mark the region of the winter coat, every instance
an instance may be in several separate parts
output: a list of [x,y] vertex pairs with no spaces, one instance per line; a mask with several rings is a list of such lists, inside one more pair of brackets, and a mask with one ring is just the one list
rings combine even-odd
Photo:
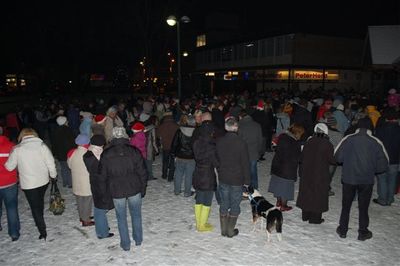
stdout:
[[175,135],[171,145],[171,154],[175,157],[183,159],[192,159],[194,158],[192,146],[192,135],[195,128],[186,126],[181,126]]
[[217,155],[219,160],[218,175],[220,182],[227,185],[238,186],[246,185],[250,184],[250,166],[248,154],[248,150],[246,142],[240,137],[235,133],[231,132],[227,132],[225,136],[221,138],[217,142]]
[[281,135],[279,134],[283,133],[289,128],[290,124],[290,118],[288,114],[283,112],[276,114],[277,121],[276,130],[276,135]]
[[113,139],[110,143],[104,150],[101,156],[100,163],[100,173],[106,176],[106,180],[109,187],[112,198],[125,198],[133,196],[140,193],[144,196],[146,192],[146,189],[148,176],[144,161],[139,150],[131,145],[130,144],[128,139],[120,138],[118,139]]
[[337,129],[333,128],[329,128],[328,132],[329,140],[332,144],[334,148],[336,148],[338,144],[339,144],[343,137],[343,133],[339,132]]
[[25,136],[19,144],[14,147],[4,167],[9,171],[11,171],[17,168],[19,176],[20,185],[22,189],[34,189],[46,185],[49,181],[49,176],[56,179],[57,173],[55,163],[52,153],[39,137]]
[[150,125],[145,128],[145,133],[147,141],[147,160],[149,160],[153,161],[155,158],[156,154],[160,153],[159,152],[157,145],[156,136],[156,131],[154,125]]
[[74,194],[78,196],[91,196],[92,194],[90,186],[90,182],[89,173],[87,169],[83,160],[83,155],[87,152],[87,148],[83,146],[78,146],[74,151],[69,153],[70,157],[67,160],[68,167],[71,169],[72,181],[72,189]]
[[271,170],[271,174],[275,175],[282,178],[297,181],[297,171],[301,153],[301,146],[299,141],[295,139],[295,137],[291,133],[287,132],[280,135],[279,140],[275,154],[272,161]]
[[130,140],[130,144],[138,149],[141,153],[142,156],[146,161],[147,157],[147,142],[146,137],[144,132],[137,132],[132,136]]
[[216,148],[215,140],[211,137],[212,131],[209,131],[209,135],[204,131],[200,134],[197,139],[193,144],[193,148],[194,158],[196,163],[194,172],[193,173],[193,186],[196,190],[211,191],[215,191],[217,183],[216,181],[215,168],[217,168],[219,164],[217,159]]
[[257,161],[261,154],[263,149],[262,145],[263,141],[262,131],[261,130],[261,126],[250,117],[251,116],[246,115],[246,116],[242,118],[239,122],[239,128],[238,135],[246,142],[248,150],[248,156],[250,161]]
[[273,128],[271,119],[270,119],[265,111],[261,110],[256,110],[251,116],[255,122],[256,122],[260,125],[262,132],[262,136],[265,137],[272,131],[272,127]]
[[105,138],[105,129],[104,124],[93,123],[91,126],[91,131],[93,135],[103,135]]
[[114,207],[113,201],[108,187],[106,181],[106,176],[101,175],[99,171],[99,167],[100,161],[94,156],[93,152],[89,150],[83,155],[83,159],[87,170],[89,174],[90,182],[90,186],[93,198],[94,206],[99,209],[103,209],[108,210],[115,208]]
[[376,134],[375,134],[378,139],[381,140],[388,154],[389,158],[389,164],[399,164],[400,156],[400,127],[397,121],[393,122],[384,122],[381,126],[376,129]]
[[211,134],[214,139],[215,139],[215,136],[216,128],[213,122],[208,120],[204,121],[203,121],[201,125],[195,128],[192,135],[192,146],[196,140],[202,135],[204,136],[208,134],[208,133]]
[[112,132],[114,127],[124,127],[124,125],[121,119],[117,116],[116,115],[114,119],[109,116],[106,116],[106,119],[104,123],[104,129],[106,141],[109,142],[112,140],[113,136],[112,137]]
[[10,142],[8,138],[4,136],[0,136],[0,188],[10,186],[16,183],[17,183],[17,174],[16,170],[8,171],[4,166],[9,157],[10,153],[14,147],[14,143]]
[[344,134],[349,127],[350,126],[350,122],[346,116],[343,111],[339,110],[337,110],[333,112],[333,116],[335,119],[337,123],[337,128],[340,132]]
[[321,213],[329,210],[329,196],[328,194],[330,181],[329,165],[335,164],[333,145],[329,141],[328,137],[312,136],[305,144],[300,158],[299,176],[300,176],[298,197],[295,205],[305,211]]
[[305,131],[304,138],[307,138],[313,134],[313,124],[311,114],[307,109],[299,105],[295,104],[292,106],[294,107],[292,115],[290,119],[290,123],[292,124],[296,123],[301,125],[304,127]]
[[67,115],[68,123],[70,127],[74,131],[79,129],[80,121],[80,113],[78,109],[76,108],[69,108],[67,111]]
[[215,126],[221,130],[224,130],[225,124],[224,114],[220,109],[216,108],[214,108],[211,113],[212,115],[212,120]]
[[88,136],[89,137],[93,136],[92,135],[91,127],[92,123],[92,119],[88,117],[85,117],[82,121],[79,128],[80,134],[83,134]]
[[173,138],[176,132],[179,128],[178,124],[173,119],[172,115],[168,115],[163,118],[163,122],[161,124],[156,130],[156,136],[160,138],[161,140],[162,147],[164,151],[170,151]]
[[51,138],[52,150],[55,158],[60,161],[67,161],[67,152],[76,147],[74,134],[72,130],[72,129],[65,125],[61,126],[57,126],[53,131],[51,135]]
[[374,184],[374,178],[376,174],[385,172],[388,168],[389,158],[385,149],[381,141],[377,138],[373,137],[371,131],[360,127],[356,132],[345,137],[342,140],[335,149],[335,157],[338,163],[343,164],[342,171],[342,182],[348,184],[356,185],[361,184]]

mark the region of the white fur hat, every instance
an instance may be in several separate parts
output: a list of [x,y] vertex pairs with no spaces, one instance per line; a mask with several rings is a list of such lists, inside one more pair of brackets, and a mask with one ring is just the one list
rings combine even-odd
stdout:
[[314,130],[315,133],[323,133],[327,135],[328,135],[328,126],[326,124],[322,123],[319,123],[315,125]]
[[339,104],[336,108],[338,110],[344,111],[344,107],[343,104]]
[[67,119],[65,116],[59,116],[56,120],[57,124],[60,126],[64,125],[65,123],[66,125]]

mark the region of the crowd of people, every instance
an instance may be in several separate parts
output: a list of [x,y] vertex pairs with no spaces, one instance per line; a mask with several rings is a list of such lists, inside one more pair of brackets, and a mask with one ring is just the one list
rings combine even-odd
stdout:
[[[56,99],[36,105],[26,105],[23,109],[7,114],[0,122],[0,219],[2,212],[3,201],[7,214],[8,234],[14,242],[20,237],[20,223],[18,213],[18,187],[24,192],[41,239],[47,238],[46,224],[43,217],[45,193],[50,182],[60,181],[66,189],[71,188],[76,200],[81,226],[94,226],[98,239],[113,237],[108,225],[107,213],[115,208],[122,250],[130,250],[131,244],[127,215],[128,207],[132,223],[132,237],[138,247],[143,241],[141,206],[148,182],[161,177],[161,182],[173,182],[175,196],[195,197],[194,211],[197,232],[207,232],[215,228],[208,221],[214,195],[219,205],[221,236],[233,237],[239,234],[236,223],[240,213],[240,203],[246,186],[259,187],[257,164],[263,161],[265,152],[274,152],[270,172],[261,174],[271,176],[268,189],[277,200],[275,205],[282,211],[289,211],[293,208],[288,202],[295,199],[295,183],[299,178],[299,191],[295,205],[302,210],[302,220],[314,224],[323,224],[322,214],[329,209],[329,196],[335,194],[330,185],[337,167],[342,167],[342,207],[337,234],[346,238],[352,201],[357,197],[359,206],[359,240],[366,240],[372,237],[372,232],[368,230],[369,221],[368,210],[376,177],[378,197],[372,202],[384,206],[391,206],[397,189],[400,154],[399,96],[393,88],[385,101],[355,93],[341,93],[335,90],[324,92],[319,91],[293,92],[274,90],[267,93],[251,94],[245,91],[239,95],[229,94],[211,97],[195,96],[181,100],[173,97],[159,96],[113,99],[107,104],[102,100],[74,100]],[[155,157],[162,156],[162,176],[154,176],[152,168]]]

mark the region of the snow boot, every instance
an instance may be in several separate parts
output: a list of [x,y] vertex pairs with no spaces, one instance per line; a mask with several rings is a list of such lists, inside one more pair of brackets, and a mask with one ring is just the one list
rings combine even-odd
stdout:
[[195,212],[196,226],[196,230],[199,231],[200,224],[200,220],[201,212],[203,205],[201,204],[195,204],[194,206]]
[[209,215],[211,208],[210,206],[204,206],[203,204],[201,209],[200,216],[200,225],[198,229],[199,232],[206,232],[214,230],[212,225],[207,223]]
[[236,223],[238,218],[238,216],[228,216],[227,231],[227,237],[231,238],[239,234],[239,230],[235,228]]
[[227,236],[227,232],[228,220],[228,216],[226,215],[220,215],[220,219],[221,233],[222,236]]

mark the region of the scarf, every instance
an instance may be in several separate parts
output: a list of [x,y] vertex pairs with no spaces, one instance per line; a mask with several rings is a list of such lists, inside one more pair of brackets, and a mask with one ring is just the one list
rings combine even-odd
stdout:
[[100,157],[103,151],[103,148],[101,146],[91,145],[90,145],[88,150],[92,151],[92,152],[97,159],[100,160]]

